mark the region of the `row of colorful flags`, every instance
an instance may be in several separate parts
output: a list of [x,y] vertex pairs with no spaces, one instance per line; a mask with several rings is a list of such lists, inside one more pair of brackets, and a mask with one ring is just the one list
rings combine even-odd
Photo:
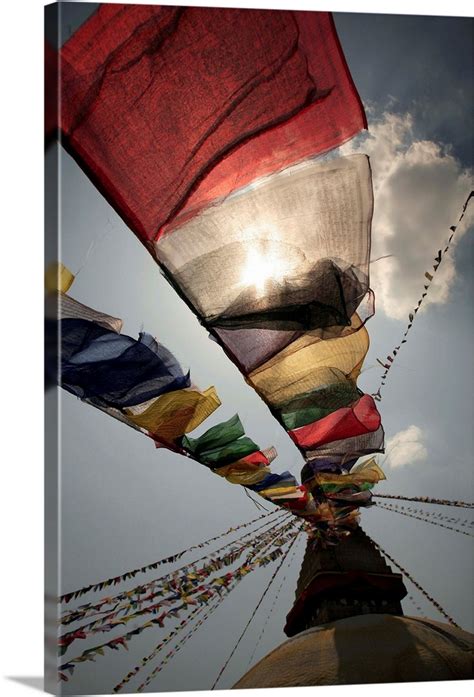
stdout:
[[[374,399],[358,390],[357,382],[370,342],[364,325],[373,312],[373,295],[368,284],[373,200],[371,167],[365,155],[317,160],[367,127],[364,110],[348,70],[330,13],[149,6],[145,7],[101,5],[60,50],[61,104],[58,123],[61,141],[148,249],[172,285],[258,393],[300,449],[313,472],[346,473],[359,457],[384,451],[384,433]],[[121,410],[137,427],[159,431],[157,442],[177,439],[173,428],[187,432],[219,404],[214,389],[190,391],[190,377],[170,362],[168,373],[134,390],[123,384],[100,397],[93,393],[103,376],[102,365],[85,390],[100,408]],[[265,494],[272,488],[290,496],[285,503],[308,513],[314,502],[326,504],[319,488],[313,487],[313,501],[292,476],[262,484],[253,460],[256,446],[244,433],[228,442],[236,423],[220,424],[214,451],[203,451],[206,465]],[[153,365],[164,351],[144,332],[133,346],[129,337],[110,338],[110,349],[119,351],[121,346]],[[158,383],[181,388],[156,400]],[[73,379],[81,370],[74,359],[65,372]],[[93,330],[105,346],[105,327]],[[86,326],[77,324],[69,331],[86,333]],[[268,466],[262,450],[259,465]]]
[[[105,642],[87,648],[79,655],[64,661],[59,668],[60,674],[66,678],[67,674],[72,675],[77,665],[85,662],[94,661],[105,653],[105,649],[117,650],[121,646],[127,648],[128,642],[150,628],[163,627],[165,623],[179,619],[197,607],[205,605],[234,587],[236,583],[250,573],[273,562],[282,555],[286,545],[290,543],[299,532],[292,521],[278,527],[273,526],[266,535],[253,539],[253,543],[248,547],[246,557],[243,563],[221,575],[215,573],[223,566],[218,564],[210,569],[205,567],[199,568],[190,567],[186,572],[165,582],[161,581],[157,587],[165,595],[174,585],[175,593],[174,603],[163,603],[158,607],[146,605],[141,614],[152,614],[151,618],[128,631]],[[110,626],[103,624],[102,631],[111,631],[136,619],[137,613],[126,606],[127,614],[122,613],[117,622],[110,622],[108,616],[105,616]],[[74,639],[86,639],[93,633],[83,629],[68,634],[77,634],[63,651],[64,654]],[[140,600],[141,588],[128,592]],[[224,565],[232,565],[239,557],[228,558]],[[147,603],[146,597],[140,602]]]
[[[287,509],[311,522],[322,536],[343,534],[356,522],[358,506],[370,503],[368,490],[384,475],[372,461],[364,462],[362,468],[343,475],[339,495],[327,496],[320,479],[324,476],[333,482],[340,474],[318,470],[318,474],[307,479],[303,487],[289,471],[278,474],[271,471],[270,464],[277,454],[274,447],[263,449],[248,436],[238,415],[211,427],[199,436],[190,435],[221,405],[214,386],[202,391],[192,384],[189,371],[184,371],[171,352],[150,335],[142,331],[138,341],[121,333],[122,321],[77,302],[67,293],[73,282],[73,275],[61,264],[57,264],[47,272],[46,357],[46,378],[48,383],[57,383],[74,395],[149,436],[160,446],[194,459],[231,483],[241,485],[267,500]],[[289,431],[293,438],[295,433],[308,432],[306,440],[314,447],[311,431],[317,429],[324,443],[340,439],[349,425],[357,433],[357,424],[375,419],[374,430],[380,426],[379,416],[371,411],[370,398],[366,395],[360,398],[353,409],[341,409],[311,424]],[[309,489],[317,485],[320,499],[315,500]],[[309,411],[314,416],[314,406]]]
[[[304,519],[322,545],[334,543],[357,524],[359,506],[370,505],[370,490],[384,475],[371,458],[357,465],[359,457],[384,451],[384,433],[374,400],[356,385],[370,343],[365,325],[375,309],[369,282],[370,243],[373,202],[371,168],[366,155],[317,160],[367,127],[365,114],[340,46],[331,13],[102,4],[59,50],[60,110],[57,116],[46,113],[50,131],[57,120],[61,142],[148,250],[172,286],[253,387],[306,458],[302,485],[288,470],[278,475],[269,470],[276,450],[262,448],[246,435],[238,414],[196,436],[195,431],[221,404],[214,388],[199,390],[167,349],[144,331],[137,340],[121,334],[121,321],[81,305],[67,295],[71,280],[63,269],[56,273],[66,284],[53,284],[53,311],[47,323],[50,334],[49,381],[59,378],[62,386],[76,396],[151,437],[157,444],[196,460],[214,472]],[[107,648],[115,649],[143,630],[139,628],[90,650],[61,666],[61,677],[74,670],[76,662],[93,660]],[[115,578],[66,595],[66,599],[118,583]],[[280,556],[288,535],[260,563]],[[95,607],[78,609],[86,619]],[[120,690],[139,666],[114,688]],[[60,335],[61,355],[56,354]]]

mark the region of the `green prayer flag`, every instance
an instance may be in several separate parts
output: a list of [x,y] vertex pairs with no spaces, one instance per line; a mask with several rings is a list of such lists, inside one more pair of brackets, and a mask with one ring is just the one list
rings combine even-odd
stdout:
[[284,405],[281,410],[281,418],[286,428],[290,430],[309,424],[321,419],[340,408],[346,407],[352,404],[360,398],[361,394],[360,390],[352,383],[348,381],[343,383],[336,383],[322,387],[317,390],[302,395],[293,399]]
[[227,421],[212,427],[205,432],[202,436],[195,438],[184,436],[182,440],[182,446],[187,450],[197,456],[203,452],[218,449],[228,444],[244,435],[244,430],[242,424],[238,415],[236,414]]
[[223,447],[201,453],[200,458],[202,462],[216,468],[221,467],[236,461],[259,450],[259,446],[249,438],[245,436],[228,444]]

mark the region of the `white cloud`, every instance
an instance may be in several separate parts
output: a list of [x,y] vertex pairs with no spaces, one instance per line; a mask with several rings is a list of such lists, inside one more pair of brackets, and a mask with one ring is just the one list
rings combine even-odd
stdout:
[[391,468],[398,468],[427,460],[428,453],[423,441],[424,437],[423,431],[417,426],[411,424],[407,429],[400,431],[387,441],[386,448],[387,460]]
[[[433,258],[445,245],[450,234],[449,227],[456,223],[462,206],[472,186],[472,176],[447,149],[432,141],[415,139],[413,119],[409,113],[402,116],[386,112],[379,121],[372,122],[367,137],[346,144],[341,150],[345,155],[360,150],[370,156],[373,173],[375,204],[372,231],[372,259],[387,255],[392,255],[371,265],[371,284],[376,294],[378,310],[382,309],[390,318],[403,319],[412,311],[423,291],[424,273],[432,270]],[[456,272],[453,256],[451,252],[444,258],[421,309],[433,303],[445,303],[448,299]],[[471,205],[463,222],[456,232],[452,250],[474,218]]]

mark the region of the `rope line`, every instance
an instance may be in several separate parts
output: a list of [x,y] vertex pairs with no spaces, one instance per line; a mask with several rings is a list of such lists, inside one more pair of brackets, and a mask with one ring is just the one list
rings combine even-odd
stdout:
[[[253,539],[239,549],[211,562],[209,566],[195,572],[196,577],[201,576],[194,582],[190,582],[186,575],[182,578],[173,578],[175,588],[166,589],[172,594],[156,603],[152,603],[143,608],[142,605],[150,602],[155,598],[163,595],[163,588],[141,600],[138,599],[120,607],[115,606],[111,611],[95,620],[60,636],[58,641],[64,653],[74,640],[78,638],[83,639],[92,634],[111,631],[120,624],[124,624],[134,619],[150,613],[157,614],[159,610],[164,611],[175,602],[182,601],[184,597],[190,597],[201,592],[203,587],[213,583],[212,579],[206,584],[203,580],[211,577],[213,573],[237,561],[245,549],[251,544],[252,550],[247,556],[246,563],[261,551],[271,547],[277,538],[286,533],[293,525],[293,521],[289,521],[278,528],[274,526],[264,533],[256,546]],[[130,610],[134,610],[131,615]]]
[[229,656],[225,662],[211,688],[213,691],[233,656],[260,606],[268,592],[274,580],[292,547],[295,543],[300,531],[302,528],[297,532],[290,545],[286,551],[280,563],[271,577],[264,591],[236,643]]
[[249,526],[259,521],[274,515],[280,511],[273,511],[266,513],[246,523],[241,524],[236,527],[232,527],[220,534],[175,554],[157,561],[151,563],[145,566],[137,568],[124,574],[101,581],[63,595],[59,597],[59,602],[66,603],[73,599],[85,594],[91,590],[95,589],[99,590],[101,586],[108,585],[132,578],[139,573],[144,573],[155,568],[160,565],[176,561],[189,552],[195,549],[200,548],[241,529]]
[[467,520],[463,518],[457,518],[433,511],[426,511],[422,509],[412,509],[407,506],[407,510],[416,514],[421,515],[427,518],[431,518],[433,517],[438,520],[443,520],[446,522],[453,524],[458,524],[462,527],[474,527],[474,520]]
[[376,503],[376,507],[403,515],[410,518],[418,520],[453,531],[467,536],[474,537],[473,534],[457,528],[452,527],[440,522],[416,515],[407,511],[401,510],[395,505]]
[[[268,521],[251,532],[243,535],[236,540],[223,546],[209,555],[204,556],[165,575],[154,579],[144,584],[137,586],[129,591],[124,591],[113,597],[104,598],[97,603],[84,605],[75,610],[68,613],[60,619],[60,624],[70,624],[84,618],[107,615],[116,610],[122,610],[126,606],[117,607],[118,602],[122,600],[129,600],[127,607],[145,602],[146,598],[138,598],[150,589],[151,593],[156,587],[158,583],[172,582],[176,584],[180,572],[185,572],[202,561],[208,561],[204,568],[211,568],[215,566],[215,570],[230,564],[234,560],[238,558],[245,548],[253,545],[253,537],[245,542],[242,542],[246,537],[253,535],[267,525]],[[282,528],[277,527],[292,516],[288,515],[273,520],[270,528],[262,533],[263,537]],[[113,609],[100,612],[101,608],[105,605],[114,605]],[[231,549],[222,557],[215,556],[229,548]],[[138,596],[134,602],[129,599],[134,595]],[[232,545],[236,545],[241,541],[241,545],[232,549]]]
[[373,498],[384,498],[414,502],[447,506],[459,507],[463,508],[474,509],[474,503],[455,500],[440,499],[429,497],[411,497],[399,495],[381,494],[377,494],[373,493]]
[[[226,590],[224,595],[220,596],[215,604],[208,609],[206,613],[196,624],[175,646],[165,657],[157,667],[152,672],[144,682],[137,688],[137,692],[141,692],[145,687],[149,685],[158,672],[160,672],[168,662],[183,646],[194,633],[219,606],[228,595],[227,590],[232,590],[232,587]],[[241,579],[237,579],[238,583]]]
[[[201,592],[202,582],[197,586],[188,580],[185,574],[183,579],[177,579],[177,586],[173,593],[153,604],[151,601],[163,595],[163,587],[154,593],[152,593],[141,601],[131,602],[124,606],[113,608],[110,612],[59,637],[59,645],[68,647],[76,638],[85,638],[89,635],[98,633],[111,631],[119,625],[148,614],[155,614],[181,600],[183,595],[190,597]],[[259,544],[253,549],[257,552],[267,544],[272,544],[276,536],[283,534],[294,523],[290,522],[278,529],[271,529],[264,534]],[[212,565],[211,571],[207,570],[203,577],[209,577],[214,572],[237,561],[247,545],[234,553],[230,553],[219,560],[218,569]],[[247,558],[254,556],[254,550]],[[151,602],[145,607],[140,606]],[[271,542],[266,543],[269,537]]]
[[411,602],[412,606],[417,610],[420,616],[426,619],[428,619],[426,615],[415,599],[414,599],[412,595],[407,595],[407,600]]
[[[183,620],[179,626],[168,635],[168,637],[158,644],[151,653],[141,660],[140,664],[130,671],[122,681],[116,685],[113,691],[116,692],[120,691],[135,675],[162,651],[163,647],[169,643],[185,626],[187,620]],[[206,614],[202,619],[201,624],[209,616],[231,591],[242,579],[244,575],[239,575],[230,581],[229,585],[220,588],[216,597],[218,602],[208,610]],[[266,543],[263,549],[256,550],[249,555],[246,563],[252,563],[252,560],[260,553],[261,554],[270,549],[274,546],[275,538],[268,544]],[[158,672],[169,657],[169,653],[165,658],[138,689],[138,691],[149,683],[156,673]],[[188,617],[188,620],[197,616],[206,607],[204,606],[192,611]],[[198,624],[188,633],[187,637],[197,629]],[[179,641],[184,643],[186,637]]]
[[187,622],[192,621],[205,610],[206,606],[202,605],[191,612],[187,619],[182,620],[182,621],[178,627],[171,631],[160,643],[156,645],[152,652],[142,659],[139,665],[134,667],[112,690],[112,692],[117,693],[145,666],[167,645],[171,642],[174,637],[182,631],[186,625]]
[[144,688],[148,686],[156,676],[164,667],[169,661],[185,644],[197,630],[213,613],[221,604],[227,595],[226,594],[219,597],[216,602],[206,609],[208,610],[203,617],[199,619],[195,625],[191,629],[182,639],[177,642],[174,647],[153,670],[148,676],[136,689],[137,692],[142,692]]
[[436,609],[450,624],[460,629],[460,626],[455,621],[433,597],[427,593],[423,587],[414,579],[412,575],[381,547],[380,544],[371,538],[374,545],[390,562],[392,564],[401,571],[401,572],[422,594]]
[[296,546],[293,551],[288,561],[285,573],[277,590],[274,599],[261,630],[260,634],[257,639],[255,646],[248,662],[249,667],[254,657],[259,644],[265,632],[266,627],[272,614],[277,602],[282,589],[287,577],[288,572],[291,567],[292,563],[297,551],[298,547]]
[[[105,604],[111,605],[121,600],[127,599],[133,594],[141,594],[158,583],[178,574],[179,572],[194,566],[200,562],[209,559],[213,560],[213,557],[208,554],[178,568],[174,571],[135,587],[130,591],[124,591],[114,596],[103,599],[97,603],[80,606],[77,610],[67,613],[61,617],[60,624],[67,624],[82,618],[91,616],[96,613],[90,611],[100,611]],[[227,548],[240,542],[245,538],[254,534],[270,523],[267,521],[263,524],[250,532],[246,533],[236,540],[227,543],[210,554],[215,556]],[[265,533],[276,528],[282,522],[288,518],[292,517],[290,513],[285,512],[277,517],[275,521],[271,521],[272,525]],[[243,547],[250,546],[251,540],[243,544]]]
[[471,199],[474,195],[474,191],[471,191],[463,206],[461,214],[456,225],[452,225],[450,228],[451,233],[444,249],[439,249],[434,261],[431,272],[426,271],[424,275],[425,281],[422,293],[415,308],[409,314],[409,320],[401,341],[384,360],[376,359],[377,361],[385,370],[381,377],[381,380],[377,391],[371,395],[377,401],[381,401],[382,397],[381,392],[386,383],[388,374],[394,364],[403,344],[407,343],[407,336],[413,325],[416,316],[426,296],[446,253],[448,252],[457,228],[464,217],[467,208]]
[[[67,660],[65,664],[59,666],[59,671],[65,671],[70,670],[73,664],[81,663],[85,661],[94,660],[97,655],[104,655],[103,651],[106,648],[117,650],[120,644],[126,647],[126,642],[151,627],[158,625],[163,626],[163,618],[152,619],[136,628],[103,644],[86,649],[81,655]],[[293,532],[288,534],[288,539],[280,541],[278,536],[272,536],[270,543],[264,543],[269,548],[276,546],[276,551],[287,544],[289,540],[293,540]],[[244,564],[239,567],[234,573],[240,572],[244,575],[251,570],[247,568],[250,562],[248,558]],[[227,576],[211,580],[210,585],[215,584],[217,588],[223,586],[222,580],[227,578]],[[170,614],[182,611],[187,611],[189,603],[184,603],[182,606],[170,611]],[[260,549],[260,558],[264,558],[262,555],[263,550]],[[292,527],[295,523],[291,522],[288,527]],[[259,552],[255,551],[255,555]]]

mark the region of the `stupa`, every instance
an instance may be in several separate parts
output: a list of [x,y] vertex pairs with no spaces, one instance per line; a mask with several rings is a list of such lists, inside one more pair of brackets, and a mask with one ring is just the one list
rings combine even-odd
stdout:
[[474,635],[448,624],[422,618],[404,616],[400,601],[407,594],[401,575],[393,572],[369,537],[359,528],[333,548],[322,549],[309,539],[298,580],[294,605],[287,616],[285,632],[290,638],[257,663],[236,683],[235,688],[279,687],[468,679],[473,677]]

